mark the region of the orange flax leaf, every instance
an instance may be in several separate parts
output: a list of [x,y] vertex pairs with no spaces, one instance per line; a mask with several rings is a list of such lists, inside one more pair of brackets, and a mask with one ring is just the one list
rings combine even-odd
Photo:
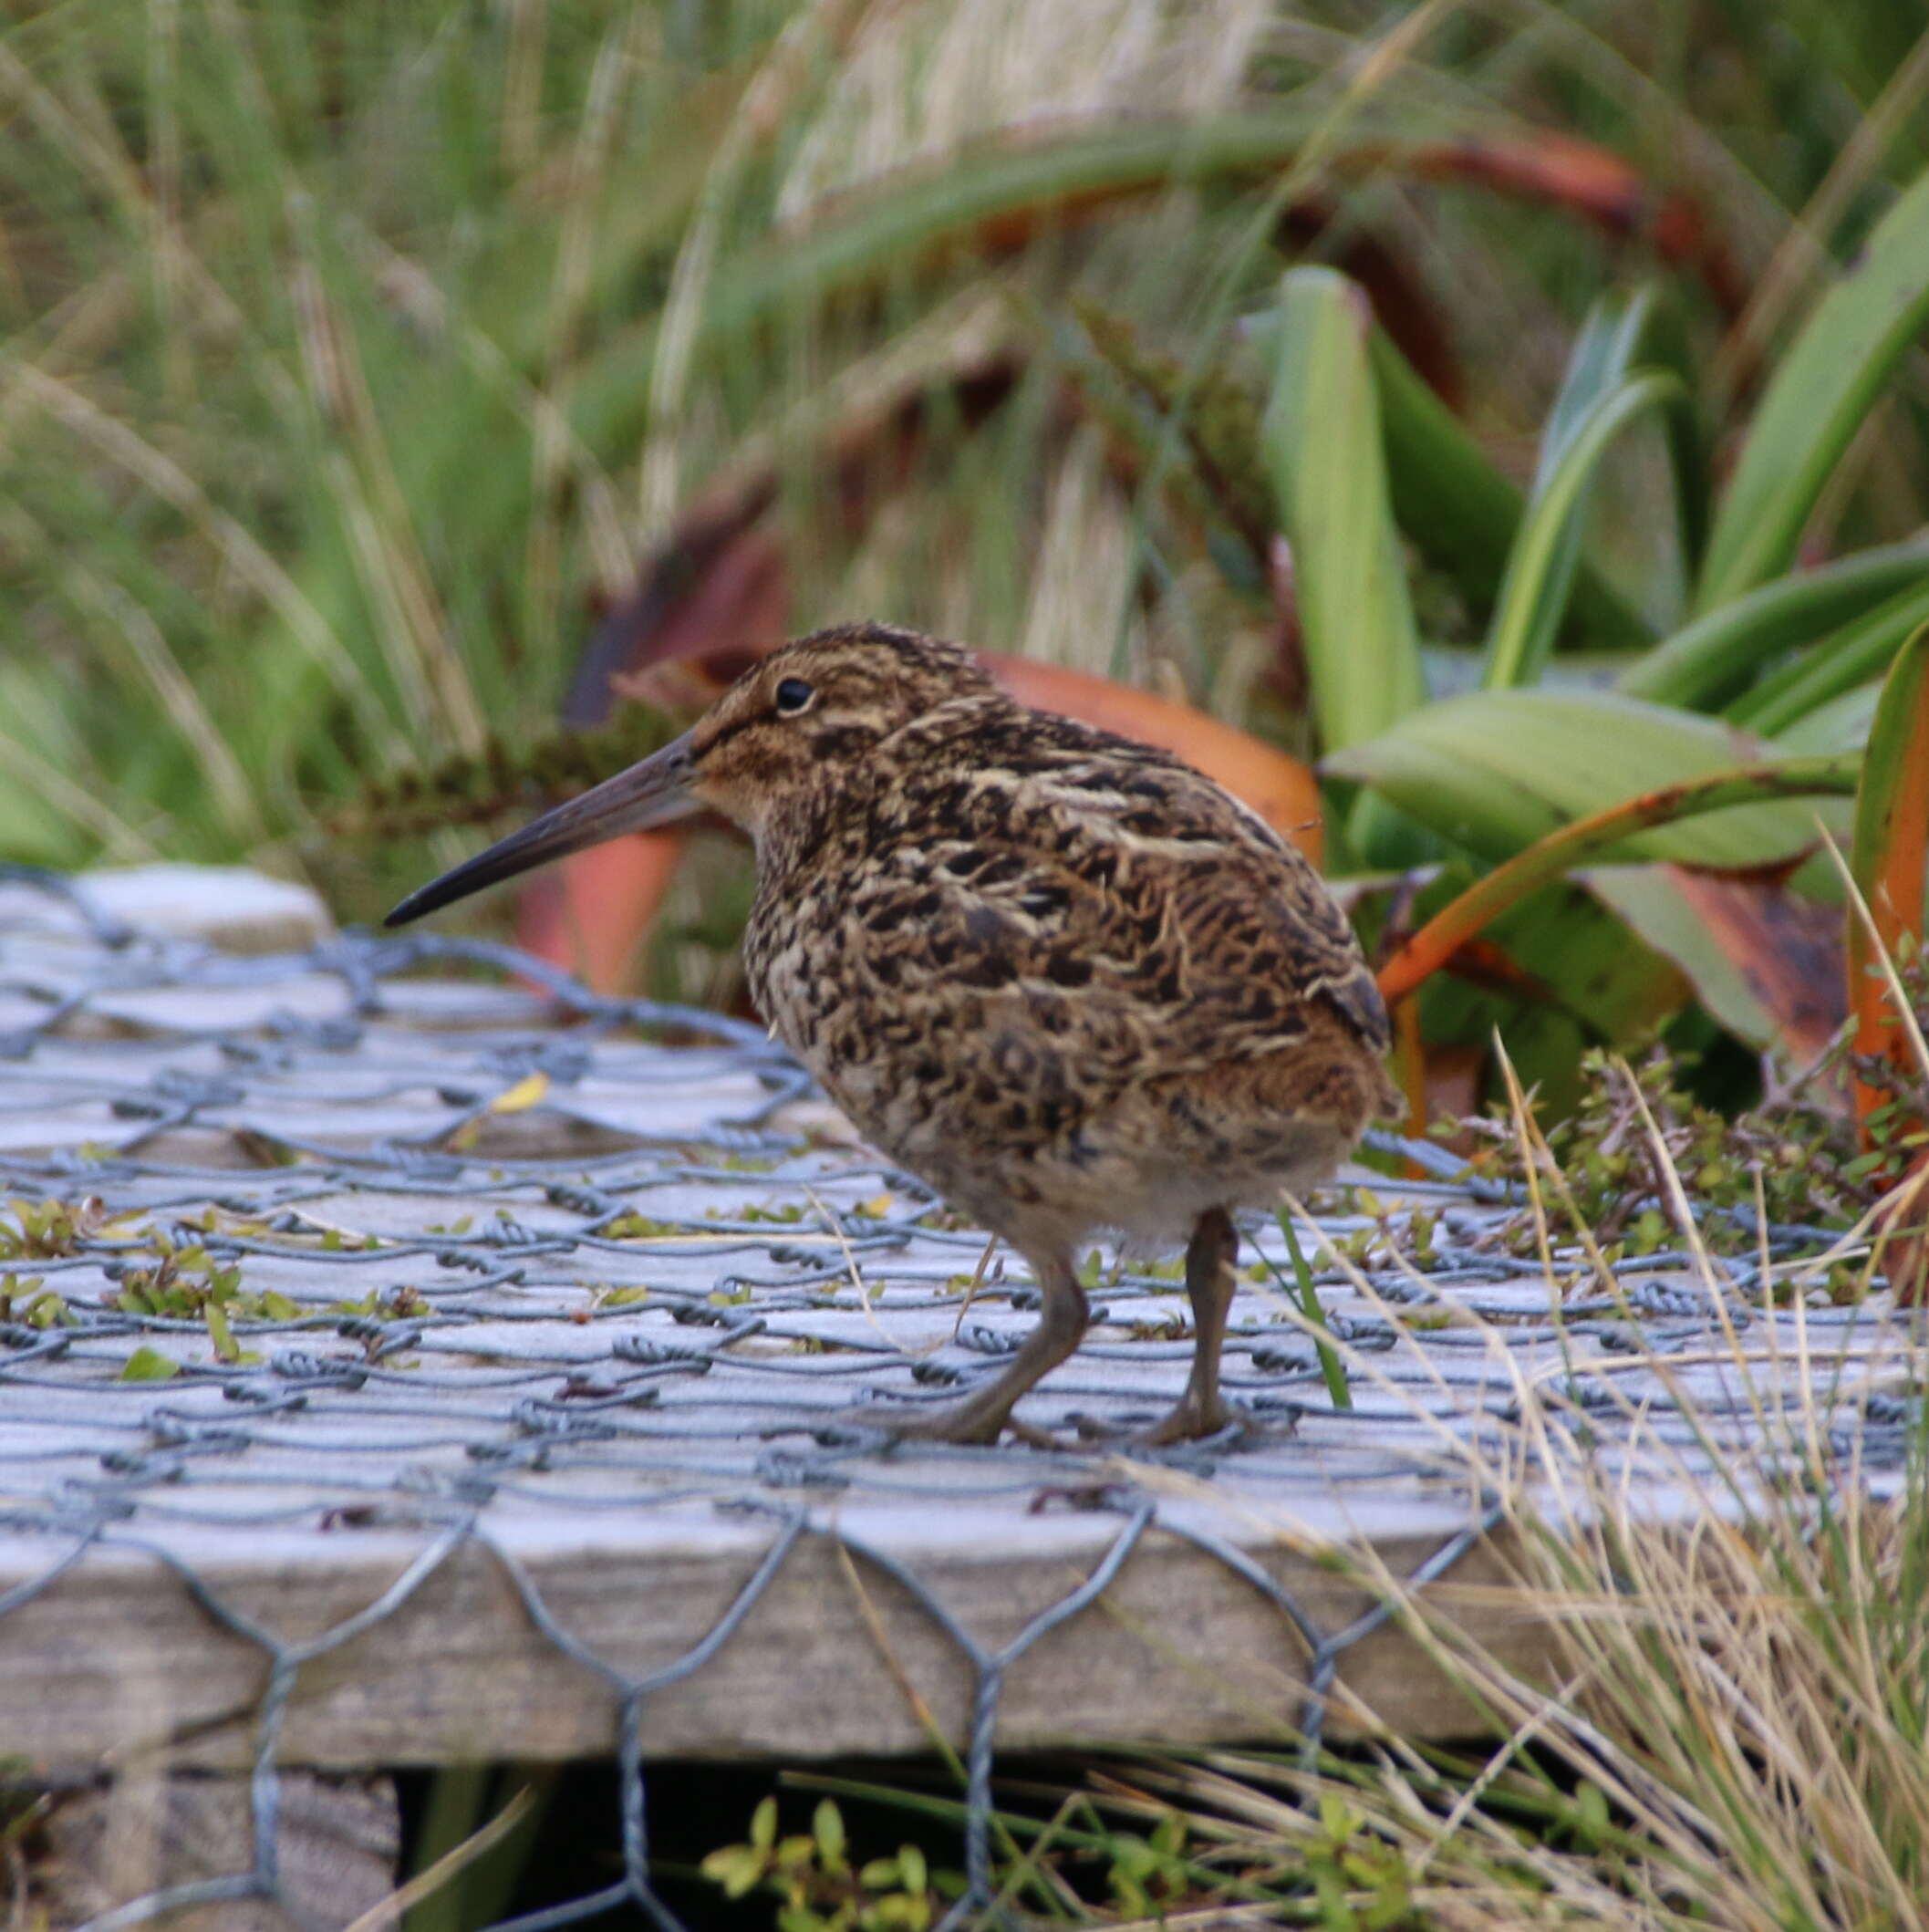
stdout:
[[1712,773],[1646,793],[1574,822],[1538,840],[1462,893],[1395,951],[1380,969],[1380,992],[1390,1005],[1410,994],[1464,945],[1532,891],[1646,830],[1726,807],[1786,796],[1853,793],[1856,784],[1857,761],[1844,758],[1810,758]]
[[[1851,873],[1868,908],[1868,922],[1851,915],[1848,928],[1849,1001],[1856,1021],[1854,1053],[1903,1066],[1908,1058],[1908,1041],[1880,959],[1921,942],[1924,931],[1925,872],[1929,872],[1929,624],[1917,628],[1898,655],[1885,680],[1868,740],[1856,814]],[[1857,1117],[1864,1124],[1888,1096],[1859,1077],[1855,1088]]]
[[681,828],[633,833],[573,855],[524,887],[517,908],[517,940],[524,950],[573,972],[598,994],[618,994],[635,989],[644,943],[666,897],[690,836]]

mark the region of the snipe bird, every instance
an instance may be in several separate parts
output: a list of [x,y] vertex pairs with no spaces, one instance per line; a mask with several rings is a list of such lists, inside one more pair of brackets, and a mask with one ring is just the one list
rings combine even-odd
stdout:
[[869,1141],[1011,1244],[1036,1272],[1042,1318],[1001,1374],[942,1407],[866,1413],[897,1433],[959,1441],[995,1440],[1025,1392],[1074,1351],[1090,1318],[1074,1257],[1090,1235],[1110,1230],[1139,1245],[1183,1240],[1196,1346],[1184,1396],[1144,1439],[1167,1442],[1216,1432],[1238,1418],[1219,1391],[1219,1365],[1239,1248],[1232,1211],[1324,1180],[1393,1095],[1382,1065],[1388,1018],[1351,929],[1312,866],[1246,807],[1172,755],[1011,701],[963,649],[906,630],[863,622],[785,644],[745,673],[684,736],[419,890],[389,915],[393,926],[591,843],[714,808],[754,841],[758,884],[743,944],[749,986],[762,1015]]

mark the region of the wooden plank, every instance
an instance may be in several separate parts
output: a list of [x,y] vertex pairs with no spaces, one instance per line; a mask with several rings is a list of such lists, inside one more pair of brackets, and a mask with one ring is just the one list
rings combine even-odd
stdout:
[[[75,881],[78,892],[99,916],[146,932],[198,940],[239,955],[297,951],[329,937],[336,928],[325,904],[312,888],[240,867],[159,863],[145,866],[99,868]],[[22,884],[0,884],[0,923],[46,919],[57,902]],[[85,930],[78,909],[67,914],[69,930]]]
[[[154,1765],[132,1771],[106,1784],[62,1792],[38,1833],[46,1847],[31,1867],[36,1916],[25,1922],[54,1927],[78,1927],[157,1888],[225,1877],[250,1868],[254,1823],[247,1778],[180,1774]],[[276,1906],[256,1900],[231,1900],[168,1916],[174,1932],[291,1932],[294,1927],[342,1927],[375,1907],[394,1891],[402,1830],[395,1787],[388,1777],[336,1777],[290,1771],[277,1781]]]
[[[614,1692],[534,1627],[503,1564],[479,1541],[456,1548],[403,1606],[302,1668],[281,1741],[281,1761],[322,1767],[582,1757],[613,1748]],[[736,1632],[698,1671],[648,1698],[643,1730],[649,1756],[815,1756],[928,1749],[908,1686],[953,1740],[966,1734],[976,1674],[913,1594],[821,1531],[804,1533]],[[163,1748],[171,1765],[236,1770],[251,1759],[269,1660],[261,1648],[213,1623],[179,1580],[134,1551],[99,1550],[0,1624],[0,1737],[44,1769],[136,1761]],[[1189,1741],[1280,1734],[1300,1710],[1307,1651],[1282,1613],[1215,1556],[1155,1527],[1101,1599],[1042,1639],[1010,1669],[996,1735],[1003,1747],[1146,1739]],[[650,1533],[557,1522],[503,1536],[563,1629],[638,1678],[669,1667],[710,1635],[779,1532],[775,1522],[690,1516]],[[945,1514],[860,1511],[840,1526],[898,1557],[980,1646],[996,1651],[1085,1577],[1122,1528],[1117,1515],[1018,1517],[980,1506]],[[376,1602],[424,1545],[411,1538],[355,1533],[251,1538],[213,1576],[224,1603],[288,1642],[311,1640]],[[1353,1695],[1409,1737],[1465,1734],[1472,1713],[1411,1638],[1389,1625],[1346,1655],[1333,1721],[1351,1728]],[[1475,1549],[1426,1599],[1519,1667],[1532,1668],[1546,1634],[1495,1605],[1506,1574],[1504,1544]],[[1321,1629],[1340,1630],[1374,1601],[1309,1551],[1303,1522],[1256,1541],[1249,1522],[1244,1541]],[[1398,1576],[1429,1558],[1466,1512],[1407,1501],[1373,1529],[1374,1556]],[[4,1550],[8,1575],[20,1576],[26,1550],[17,1541]],[[1343,1531],[1358,1509],[1333,1511],[1325,1528]]]

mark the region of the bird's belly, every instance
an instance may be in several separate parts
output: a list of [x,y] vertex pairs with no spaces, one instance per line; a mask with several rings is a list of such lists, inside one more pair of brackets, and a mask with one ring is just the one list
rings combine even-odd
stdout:
[[1301,1112],[1255,1085],[1250,1066],[1218,1079],[1214,1068],[1187,1078],[1150,1076],[1143,1066],[1083,1064],[1062,1042],[1006,1033],[966,1038],[937,1029],[913,1037],[854,1038],[855,1020],[822,1014],[791,1043],[834,1100],[869,1143],[993,1231],[1021,1241],[1039,1234],[1075,1241],[1099,1231],[1117,1231],[1136,1246],[1159,1247],[1184,1241],[1207,1208],[1266,1205],[1330,1177],[1358,1124]]
[[1211,1050],[1181,1057],[1124,1003],[1026,983],[983,989],[936,973],[912,982],[887,971],[890,954],[852,920],[822,938],[781,915],[753,924],[746,956],[753,992],[767,1020],[871,1144],[994,1231],[1014,1240],[1073,1239],[1113,1229],[1145,1245],[1184,1239],[1207,1208],[1267,1204],[1327,1179],[1380,1096],[1376,1080],[1322,1084],[1316,1032],[1281,1052],[1251,1035],[1226,1040],[1223,1061]]
[[1015,1093],[989,1123],[980,1107],[896,1093],[880,1100],[851,1090],[845,1078],[832,1089],[860,1130],[877,1147],[997,1232],[1045,1229],[1073,1241],[1100,1231],[1117,1232],[1136,1246],[1156,1248],[1183,1241],[1207,1209],[1270,1205],[1286,1190],[1302,1191],[1330,1178],[1350,1137],[1334,1122],[1281,1113],[1214,1117],[1207,1105],[1172,1106],[1172,1095],[1138,1084],[1068,1111],[1054,1132],[1040,1128],[1026,1096]]

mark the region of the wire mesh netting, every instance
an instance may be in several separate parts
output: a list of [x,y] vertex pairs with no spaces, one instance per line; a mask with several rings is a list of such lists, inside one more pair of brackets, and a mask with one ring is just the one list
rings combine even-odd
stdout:
[[[623,1869],[607,1887],[517,1925],[560,1925],[623,1905],[673,1926],[650,1884],[644,1766],[672,1749],[816,1751],[916,1746],[920,1697],[963,1739],[969,1822],[961,1925],[987,1907],[993,1740],[1239,1734],[1262,1693],[1312,1749],[1335,1711],[1440,1728],[1443,1697],[1391,1620],[1474,1563],[1507,1498],[1555,1455],[1616,1454],[1661,1487],[1771,1449],[1775,1406],[1823,1418],[1864,1479],[1902,1468],[1914,1412],[1913,1345],[1870,1309],[1776,1290],[1818,1231],[1763,1226],[1749,1259],[1712,1262],[1689,1247],[1607,1267],[1506,1238],[1518,1207],[1426,1146],[1385,1144],[1440,1178],[1336,1188],[1302,1228],[1324,1328],[1308,1322],[1282,1227],[1249,1226],[1225,1380],[1245,1419],[1213,1440],[1152,1451],[1130,1440],[1177,1395],[1191,1351],[1177,1263],[1093,1254],[1094,1333],[1024,1409],[1063,1446],[908,1447],[880,1425],[992,1369],[1030,1326],[1037,1294],[1017,1262],[854,1140],[787,1056],[755,1028],[715,1014],[594,995],[541,963],[483,942],[342,935],[299,953],[243,959],[105,919],[72,882],[16,872],[0,909],[0,1707],[15,1746],[44,1763],[87,1764],[140,1735],[193,1762],[250,1769],[254,1852],[244,1868],[142,1896],[92,1922],[102,1932],[200,1901],[275,1897],[282,1768],[616,1751]],[[1203,1687],[1192,1651],[1217,1646],[1268,1674]],[[146,1703],[102,1693],[124,1678],[148,1683]]]

